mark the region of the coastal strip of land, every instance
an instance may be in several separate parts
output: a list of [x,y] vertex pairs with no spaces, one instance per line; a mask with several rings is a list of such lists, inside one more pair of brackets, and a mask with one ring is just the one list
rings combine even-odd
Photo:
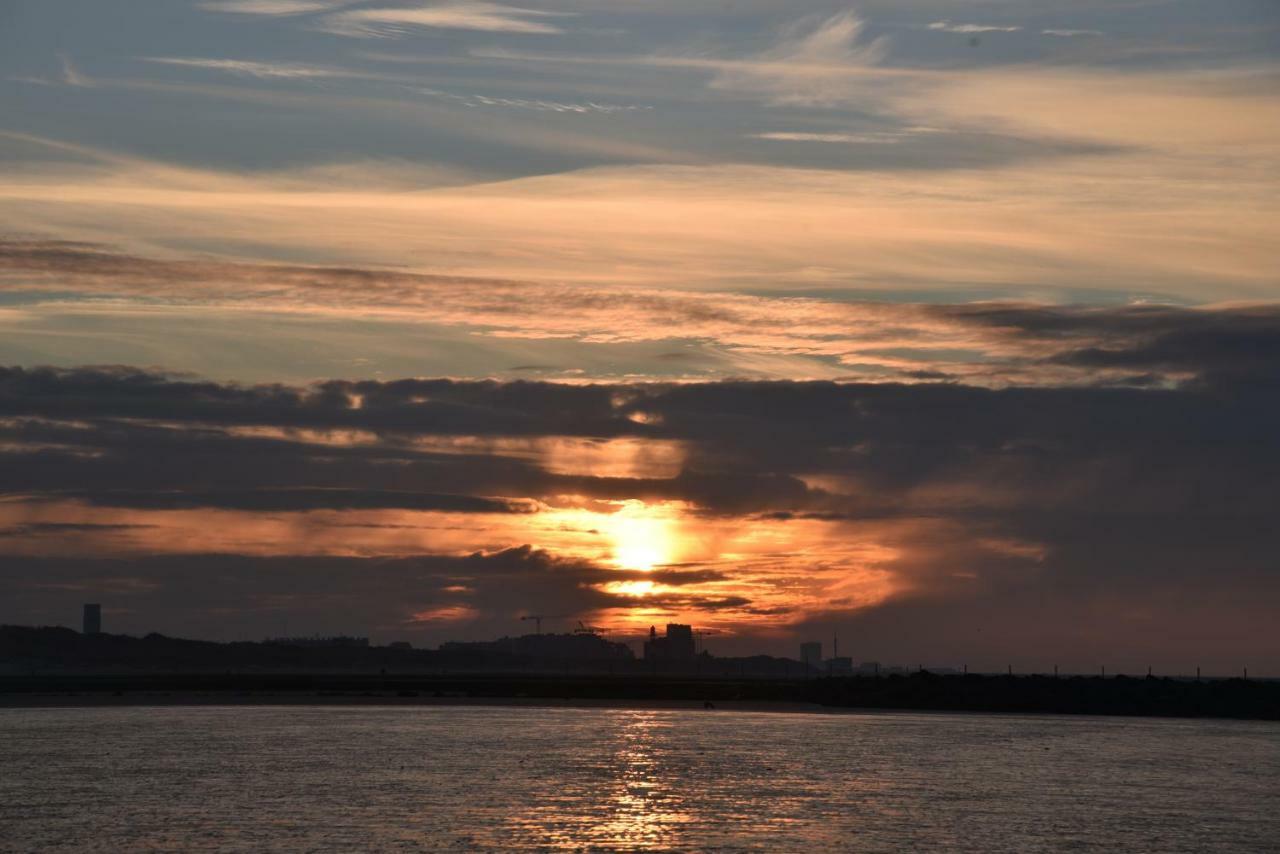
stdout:
[[813,712],[880,710],[1226,718],[1280,720],[1280,681],[1241,678],[1204,680],[1150,677],[1079,677],[988,675],[943,675],[921,672],[906,676],[825,678],[795,680],[539,674],[239,673],[15,674],[0,676],[0,707],[148,705],[495,705]]

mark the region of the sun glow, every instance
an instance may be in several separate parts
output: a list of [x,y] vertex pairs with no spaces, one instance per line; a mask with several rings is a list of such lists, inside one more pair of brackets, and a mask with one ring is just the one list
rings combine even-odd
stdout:
[[619,568],[648,571],[672,561],[675,549],[675,522],[669,517],[657,515],[641,501],[630,502],[611,518],[608,527],[608,534],[612,542],[613,561]]
[[606,592],[624,596],[643,597],[654,592],[657,585],[651,581],[625,581],[623,582],[614,582],[604,585]]

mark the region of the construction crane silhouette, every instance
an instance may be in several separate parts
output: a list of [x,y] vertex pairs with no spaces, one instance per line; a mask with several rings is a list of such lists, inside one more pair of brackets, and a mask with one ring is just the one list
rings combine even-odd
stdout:
[[567,619],[570,615],[544,615],[539,614],[535,615],[525,615],[520,617],[521,621],[535,620],[535,626],[536,634],[541,635],[542,633],[541,626],[544,619],[548,620],[557,619]]

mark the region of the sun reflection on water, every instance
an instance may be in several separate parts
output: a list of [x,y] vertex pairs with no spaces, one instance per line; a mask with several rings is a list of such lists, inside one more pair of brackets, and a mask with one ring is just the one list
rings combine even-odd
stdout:
[[667,775],[672,771],[662,761],[657,730],[671,725],[652,713],[631,713],[623,726],[613,760],[615,776],[607,804],[609,817],[597,826],[597,832],[612,843],[637,848],[650,848],[669,845],[679,826],[692,820],[692,816],[683,809],[683,801],[678,791],[669,785]]
[[679,770],[670,759],[665,731],[673,725],[672,719],[651,711],[621,711],[608,715],[614,725],[602,732],[599,754],[576,769],[579,778],[565,783],[567,789],[589,787],[593,796],[585,804],[578,791],[562,798],[558,792],[528,811],[511,816],[508,823],[526,844],[553,850],[670,850],[681,837],[681,829],[697,819],[686,802]]

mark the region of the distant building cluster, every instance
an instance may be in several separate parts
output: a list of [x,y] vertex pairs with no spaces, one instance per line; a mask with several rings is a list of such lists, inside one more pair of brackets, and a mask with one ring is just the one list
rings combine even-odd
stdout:
[[[856,665],[851,657],[836,655],[823,659],[822,643],[818,641],[800,643],[800,661],[807,667],[819,674],[829,676],[847,676],[860,675],[871,676],[905,674],[911,672],[906,668],[899,666],[884,667],[879,662],[869,661]],[[950,668],[931,668],[934,673],[953,672]]]
[[649,638],[644,644],[644,660],[665,661],[692,660],[697,654],[695,638],[692,627],[688,625],[667,623],[665,636],[658,636],[656,627],[651,627]]
[[[653,625],[642,647],[646,673],[651,665],[666,672],[721,673],[726,675],[821,676],[878,676],[910,673],[907,668],[882,666],[879,662],[869,661],[856,665],[851,657],[838,655],[838,638],[833,638],[834,655],[824,659],[821,641],[802,642],[799,646],[800,667],[797,673],[794,661],[763,656],[718,659],[698,649],[698,637],[715,630],[696,631],[691,625],[668,623],[662,636]],[[607,664],[610,673],[636,659],[629,645],[605,639],[597,629],[580,625],[578,630],[568,634],[536,634],[485,641],[452,641],[441,644],[437,652],[462,656],[467,662],[524,660],[522,667],[557,667]],[[264,638],[263,645],[312,649],[371,649],[369,637],[312,635],[310,636]],[[82,631],[85,636],[102,635],[102,607],[96,603],[85,603],[82,615]],[[390,641],[385,648],[402,653],[414,650],[409,640]],[[931,668],[934,673],[955,672],[948,668]]]
[[806,667],[829,676],[848,676],[854,674],[854,666],[852,658],[838,655],[838,640],[833,638],[833,645],[834,653],[832,657],[824,660],[822,652],[822,643],[818,641],[803,642],[800,646],[800,660]]

